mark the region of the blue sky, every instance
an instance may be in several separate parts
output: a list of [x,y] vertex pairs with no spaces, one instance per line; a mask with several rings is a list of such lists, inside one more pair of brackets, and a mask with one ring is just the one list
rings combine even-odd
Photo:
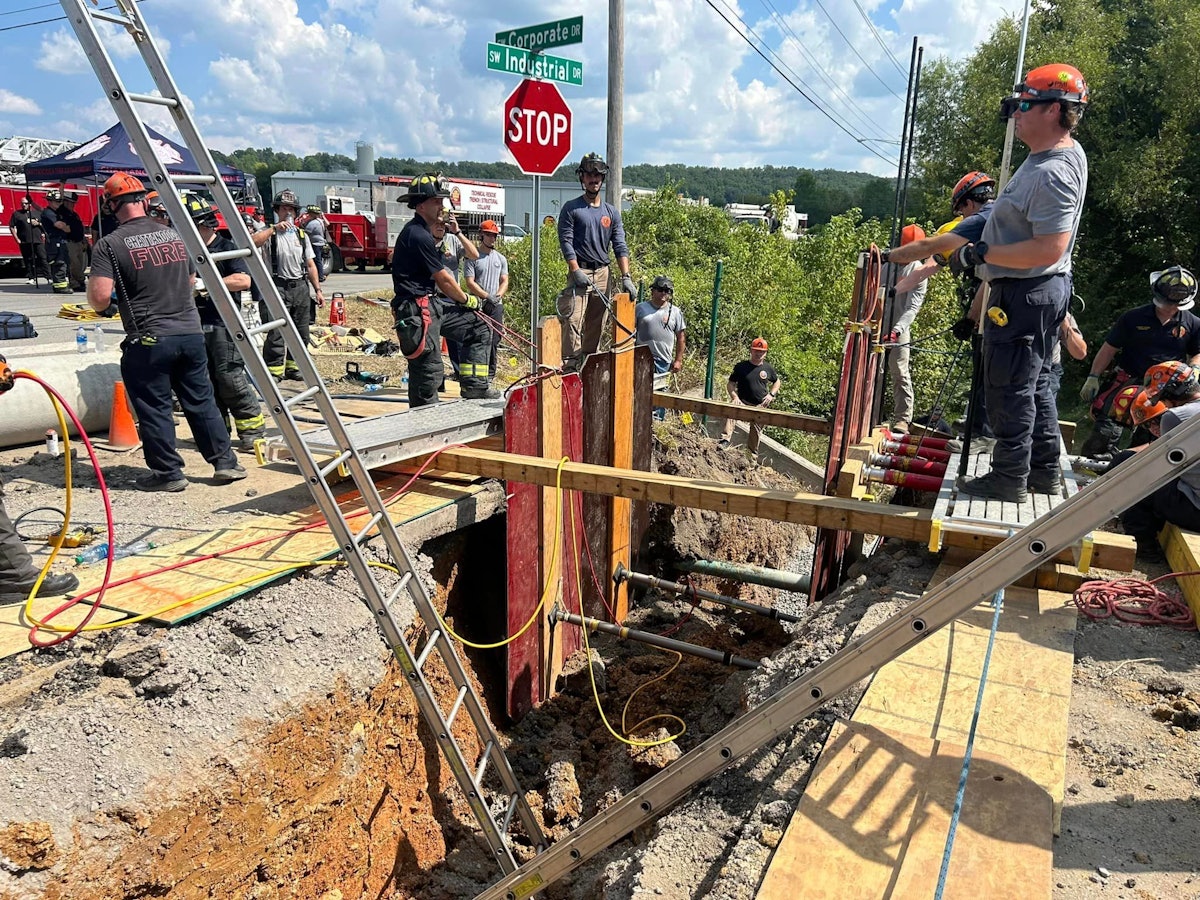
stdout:
[[[324,150],[353,156],[356,140],[373,143],[377,155],[435,159],[510,160],[502,141],[502,105],[519,79],[485,70],[486,43],[503,29],[583,15],[585,43],[550,51],[584,63],[584,86],[561,86],[574,118],[572,156],[605,148],[608,0],[514,0],[144,0],[141,7],[205,138],[218,150],[269,146],[302,154]],[[625,0],[625,162],[731,166],[784,165],[894,173],[896,150],[912,36],[919,35],[927,59],[968,54],[1002,15],[1020,10],[1020,3],[990,0],[711,0]],[[13,25],[62,15],[48,0],[0,0],[0,53],[7,62],[0,80],[0,134],[84,140],[117,121],[65,20],[13,29]],[[148,91],[152,85],[128,37],[106,43],[132,90]],[[770,57],[851,133],[844,132],[771,69],[740,35],[747,32]],[[146,115],[151,123],[173,137],[168,114],[156,109]]]

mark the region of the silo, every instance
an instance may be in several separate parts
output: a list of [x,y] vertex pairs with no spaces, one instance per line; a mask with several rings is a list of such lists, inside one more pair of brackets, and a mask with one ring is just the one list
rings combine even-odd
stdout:
[[359,178],[367,179],[373,178],[375,174],[374,163],[374,154],[373,145],[363,141],[358,141],[356,145],[357,171]]

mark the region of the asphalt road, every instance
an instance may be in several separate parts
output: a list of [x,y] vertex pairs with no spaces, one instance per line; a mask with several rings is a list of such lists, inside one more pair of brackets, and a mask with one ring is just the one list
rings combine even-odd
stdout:
[[[56,317],[63,303],[86,304],[85,294],[80,292],[70,295],[55,295],[47,283],[41,282],[39,287],[27,285],[23,277],[0,278],[0,311],[23,313],[30,317],[39,335],[35,338],[6,341],[0,340],[0,353],[6,348],[22,349],[37,346],[74,343],[78,322]],[[331,274],[322,285],[326,297],[338,291],[348,295],[367,291],[392,289],[391,273],[372,270],[364,273],[351,271]],[[123,331],[118,321],[99,320],[115,348]],[[87,327],[92,328],[96,322],[89,322]]]

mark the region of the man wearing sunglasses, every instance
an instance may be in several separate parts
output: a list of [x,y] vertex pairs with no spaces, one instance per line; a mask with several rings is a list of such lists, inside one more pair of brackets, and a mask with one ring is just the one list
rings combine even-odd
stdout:
[[1001,118],[1013,120],[1015,134],[1031,151],[997,199],[979,241],[962,246],[955,255],[958,266],[975,266],[979,276],[989,287],[983,337],[983,371],[989,421],[996,438],[990,472],[978,477],[959,479],[958,490],[966,495],[1025,503],[1028,489],[1048,494],[1061,490],[1060,439],[1056,401],[1050,387],[1052,352],[1071,297],[1071,260],[1087,186],[1087,156],[1072,134],[1078,125],[1089,98],[1088,88],[1078,69],[1061,63],[1034,68],[1001,105]]

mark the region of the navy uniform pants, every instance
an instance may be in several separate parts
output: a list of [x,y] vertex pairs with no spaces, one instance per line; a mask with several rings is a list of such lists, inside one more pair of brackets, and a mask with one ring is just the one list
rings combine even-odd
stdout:
[[205,325],[205,340],[209,374],[212,382],[219,412],[223,421],[231,413],[234,426],[243,443],[251,445],[255,438],[262,437],[265,432],[265,419],[254,387],[246,371],[243,361],[235,343],[224,325]]
[[[305,345],[309,343],[310,327],[312,320],[312,306],[314,302],[310,296],[308,279],[278,279],[274,281],[278,287],[281,299]],[[283,333],[277,329],[268,333],[263,348],[263,359],[272,375],[278,377],[284,374],[299,371],[297,364],[288,355]],[[270,313],[263,301],[260,306],[260,315],[263,322],[271,321]]]
[[983,344],[984,380],[988,418],[997,442],[992,454],[992,472],[1023,486],[1031,473],[1059,470],[1060,438],[1056,400],[1050,388],[1050,368],[1058,327],[1065,317],[1070,297],[1070,278],[1063,274],[1021,279],[999,279],[992,281],[988,308],[999,307],[1007,316],[1007,324],[1001,327],[989,319],[985,327]]
[[1186,530],[1193,531],[1200,530],[1200,510],[1181,489],[1177,478],[1141,500],[1121,514],[1120,521],[1125,532],[1133,536],[1139,545],[1156,542],[1158,533],[1167,522],[1172,523]]
[[197,446],[204,458],[217,469],[233,468],[237,464],[228,433],[216,404],[209,375],[204,334],[161,336],[151,345],[129,338],[122,344],[121,373],[139,422],[139,433],[147,466],[156,475],[171,479],[181,478],[184,461],[177,451],[174,421],[172,413],[172,391],[178,399]]
[[438,391],[444,376],[440,345],[442,336],[460,343],[459,383],[463,392],[487,389],[489,381],[489,357],[491,349],[491,331],[474,311],[458,304],[445,304],[432,297],[429,305],[431,318],[424,352],[416,358],[409,360],[409,406],[413,408],[438,402]]
[[[24,543],[19,537],[1,499],[0,500],[0,594],[17,593],[27,594],[36,580],[38,572]],[[4,491],[0,485],[0,499]]]

